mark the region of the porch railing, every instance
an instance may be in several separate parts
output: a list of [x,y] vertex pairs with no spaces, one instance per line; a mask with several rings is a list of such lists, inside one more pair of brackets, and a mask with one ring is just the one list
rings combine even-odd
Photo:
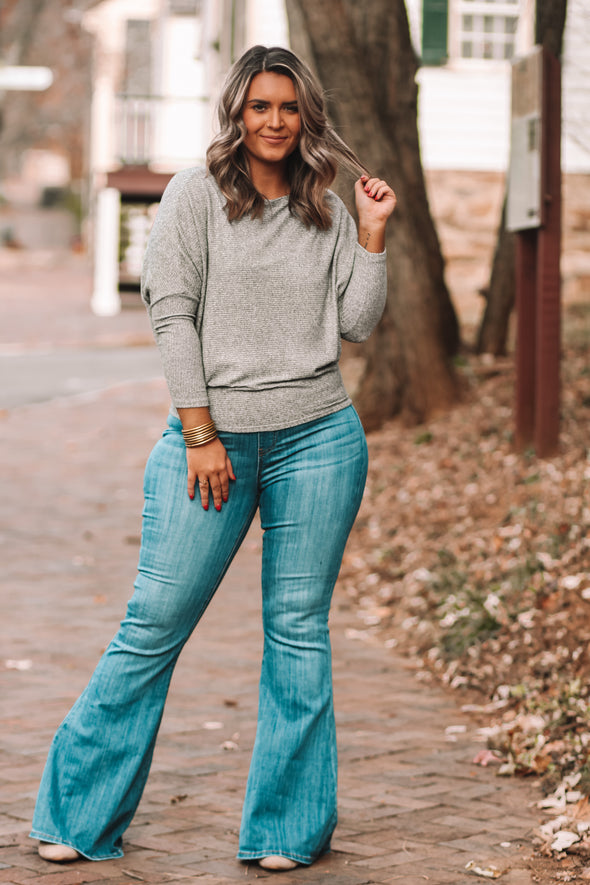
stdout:
[[207,98],[201,97],[138,96],[117,95],[115,105],[115,150],[117,159],[121,164],[144,165],[156,163],[176,167],[203,160],[210,135],[210,129]]

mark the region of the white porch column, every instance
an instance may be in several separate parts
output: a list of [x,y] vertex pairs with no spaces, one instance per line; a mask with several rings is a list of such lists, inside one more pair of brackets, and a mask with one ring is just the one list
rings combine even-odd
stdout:
[[118,255],[119,245],[120,209],[120,194],[116,188],[105,188],[98,191],[97,198],[95,221],[94,266],[94,288],[90,306],[97,316],[114,316],[121,311],[121,302],[118,288],[119,266]]

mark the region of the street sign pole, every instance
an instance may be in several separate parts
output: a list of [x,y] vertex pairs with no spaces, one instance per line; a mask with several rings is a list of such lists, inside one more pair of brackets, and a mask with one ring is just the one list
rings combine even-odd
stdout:
[[548,457],[557,451],[559,441],[560,307],[561,193],[561,70],[559,61],[540,45],[527,56],[512,63],[512,86],[511,157],[508,184],[507,227],[516,232],[516,295],[517,319],[515,445],[520,451],[532,445],[539,457]]

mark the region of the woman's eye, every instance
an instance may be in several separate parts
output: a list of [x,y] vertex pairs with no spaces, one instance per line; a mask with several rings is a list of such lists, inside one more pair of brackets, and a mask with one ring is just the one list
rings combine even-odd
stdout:
[[266,110],[266,106],[262,104],[256,104],[252,106],[255,111],[260,112]]

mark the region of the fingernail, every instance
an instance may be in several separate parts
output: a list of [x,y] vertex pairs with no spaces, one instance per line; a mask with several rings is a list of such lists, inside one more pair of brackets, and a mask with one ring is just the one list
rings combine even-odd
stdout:
[[190,494],[189,492],[189,496],[190,500],[194,500],[194,494]]
[[228,497],[229,496],[225,495],[223,497],[223,502],[226,503],[227,503],[228,499]]
[[217,504],[216,503],[215,508],[217,511],[221,511],[222,507],[222,505],[221,504]]
[[203,504],[205,505],[202,505],[204,510],[208,510],[209,506],[208,504]]

